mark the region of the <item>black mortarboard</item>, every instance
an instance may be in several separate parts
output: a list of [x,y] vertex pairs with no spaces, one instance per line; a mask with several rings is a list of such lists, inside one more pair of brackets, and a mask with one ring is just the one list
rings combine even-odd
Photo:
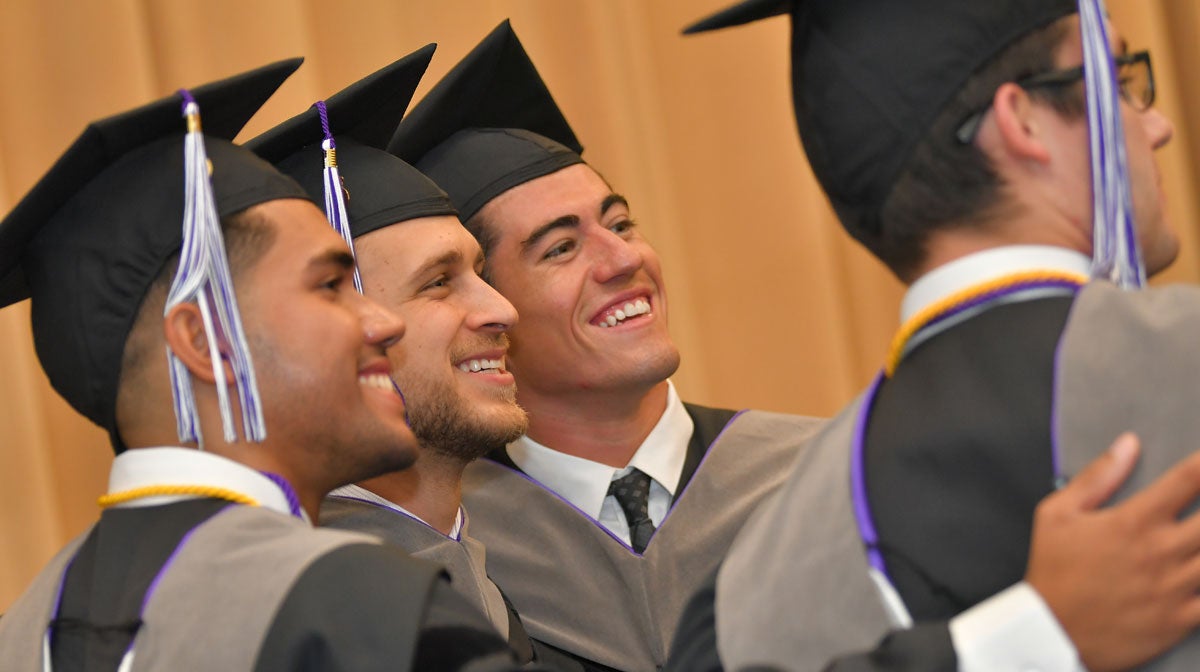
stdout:
[[[178,93],[136,109],[92,123],[0,224],[0,307],[31,297],[34,343],[40,360],[54,388],[78,411],[110,432],[116,449],[122,448],[115,430],[115,399],[125,342],[146,291],[182,244],[185,198],[185,138],[184,97]],[[308,198],[299,186],[253,154],[229,142],[274,91],[302,62],[295,58],[190,90],[202,110],[207,154],[212,166],[212,183],[218,215],[225,216],[266,201],[282,198]]]
[[[350,235],[356,237],[385,226],[420,217],[457,214],[446,194],[427,177],[410,165],[385,151],[432,57],[436,46],[431,44],[352,84],[324,102],[325,116],[314,106],[248,142],[246,146],[294,178],[317,200],[337,195],[327,193],[327,168],[336,168],[343,181],[347,197],[344,201]],[[328,167],[323,141],[336,142],[336,165]],[[327,215],[331,215],[330,203],[326,201]]]
[[506,19],[442,79],[401,123],[388,149],[426,174],[447,192],[465,222],[490,200],[513,187],[581,162],[582,147]]
[[1076,10],[1076,0],[747,0],[688,27],[684,33],[704,32],[790,12],[792,25],[792,73],[793,99],[799,132],[812,168],[842,220],[857,238],[877,236],[879,211],[914,150],[942,110],[973,73],[1017,38]]

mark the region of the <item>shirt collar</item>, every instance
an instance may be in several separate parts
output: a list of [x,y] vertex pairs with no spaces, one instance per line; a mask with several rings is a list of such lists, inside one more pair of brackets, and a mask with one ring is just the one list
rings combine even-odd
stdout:
[[927,273],[912,284],[903,299],[901,306],[901,323],[904,323],[927,307],[967,288],[1018,272],[1032,270],[1056,270],[1082,274],[1085,278],[1090,275],[1091,259],[1075,250],[1053,246],[1021,245],[995,248],[972,254],[943,265]]
[[694,425],[672,383],[668,380],[668,397],[666,407],[661,417],[624,469],[620,469],[558,451],[523,436],[508,445],[507,450],[509,456],[525,473],[593,518],[598,519],[611,481],[617,476],[627,472],[630,467],[635,467],[646,473],[673,496],[676,492]]
[[[288,497],[281,487],[259,472],[233,460],[195,449],[176,447],[157,447],[126,450],[114,459],[110,473],[108,494],[159,485],[178,485],[218,487],[234,491],[257,501],[260,506],[287,515],[291,515]],[[201,497],[189,495],[156,495],[134,499],[115,506],[122,507],[137,507],[161,505]],[[308,521],[307,515],[300,511],[304,520]]]
[[[397,512],[421,523],[432,529],[436,529],[420,517],[401,506],[367,489],[355,484],[349,484],[338,488],[331,492],[331,496],[362,500]],[[453,526],[448,537],[455,541],[461,541],[461,535],[464,522],[464,513],[461,505],[457,510]]]

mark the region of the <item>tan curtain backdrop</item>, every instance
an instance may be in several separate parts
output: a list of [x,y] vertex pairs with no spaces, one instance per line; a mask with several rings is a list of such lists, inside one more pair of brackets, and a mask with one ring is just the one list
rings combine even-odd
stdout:
[[[663,256],[670,292],[672,329],[685,360],[675,380],[685,397],[702,403],[827,415],[849,400],[878,367],[897,320],[900,285],[841,232],[802,158],[790,110],[787,21],[781,20],[700,37],[682,38],[680,27],[731,0],[356,0],[334,3],[305,0],[100,0],[4,0],[0,5],[0,212],[8,212],[90,120],[140,104],[170,92],[285,57],[303,55],[308,60],[241,136],[246,139],[428,41],[440,45],[420,95],[502,18],[509,17],[587,147],[585,155],[632,203],[635,216]],[[0,311],[0,611],[5,609],[58,547],[94,519],[112,455],[105,436],[63,403],[45,381],[32,347],[27,303]],[[1132,45],[1151,48],[1160,85],[1159,107],[1177,122],[1175,141],[1159,155],[1173,219],[1185,239],[1185,252],[1166,280],[1193,282],[1200,276],[1195,179],[1200,163],[1200,138],[1188,131],[1200,122],[1199,11],[1191,0],[1109,0],[1110,11]]]

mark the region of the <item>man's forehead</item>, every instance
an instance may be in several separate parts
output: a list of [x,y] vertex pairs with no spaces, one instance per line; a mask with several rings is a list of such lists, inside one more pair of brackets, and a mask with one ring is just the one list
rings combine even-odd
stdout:
[[502,194],[486,205],[481,214],[486,222],[493,226],[492,234],[499,240],[514,238],[524,240],[533,230],[557,219],[572,216],[584,218],[598,215],[605,209],[606,201],[615,195],[605,180],[593,169],[585,164],[578,164],[517,186]]
[[266,202],[246,212],[254,225],[263,227],[273,239],[271,247],[265,252],[281,263],[292,263],[307,267],[327,263],[343,263],[340,257],[350,255],[349,248],[338,234],[334,231],[318,208],[308,200],[288,199]]
[[372,271],[402,274],[407,278],[445,267],[462,266],[473,269],[483,263],[483,254],[479,244],[457,218],[449,216],[434,216],[414,219],[380,228],[356,238],[356,252],[361,262],[371,265]]
[[430,249],[478,249],[478,244],[457,218],[452,216],[439,215],[406,220],[379,228],[355,238],[356,250],[364,252],[384,254],[390,257],[427,256],[431,254]]

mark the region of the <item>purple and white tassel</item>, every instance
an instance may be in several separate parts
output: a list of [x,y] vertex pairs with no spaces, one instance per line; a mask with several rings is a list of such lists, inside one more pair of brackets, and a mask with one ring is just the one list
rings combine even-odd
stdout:
[[[352,255],[355,255],[353,237],[350,228],[343,190],[343,185],[338,167],[336,155],[336,144],[330,130],[327,110],[324,101],[313,103],[318,112],[324,136],[322,147],[324,154],[324,167],[323,171],[325,204],[325,209],[328,221],[344,240],[349,248]],[[359,294],[363,291],[359,271],[356,264],[353,271],[354,284]]]
[[[247,441],[260,442],[267,437],[254,371],[237,304],[209,174],[209,165],[200,124],[199,107],[189,92],[181,90],[188,131],[185,137],[185,194],[182,244],[178,268],[169,291],[164,313],[180,303],[195,302],[200,309],[206,333],[218,397],[225,442],[235,442],[237,434],[224,366],[227,357],[232,370],[240,404],[243,435]],[[185,366],[167,347],[179,441],[203,443],[190,374]]]
[[1103,0],[1079,0],[1079,4],[1091,161],[1093,198],[1093,250],[1092,277],[1108,280],[1125,289],[1141,288],[1146,280],[1144,267],[1136,238],[1123,127],[1120,106],[1120,92],[1105,19],[1107,15]]

